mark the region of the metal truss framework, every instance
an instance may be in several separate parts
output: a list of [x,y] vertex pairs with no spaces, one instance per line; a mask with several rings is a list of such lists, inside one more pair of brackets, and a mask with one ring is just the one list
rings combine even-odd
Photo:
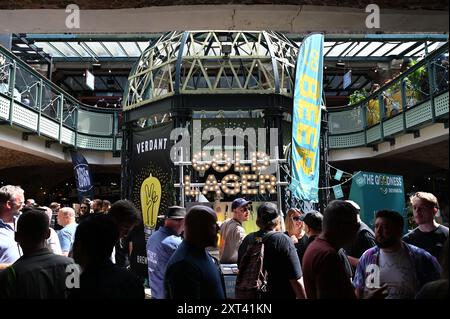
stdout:
[[291,97],[293,93],[295,62],[299,47],[293,42],[280,33],[269,31],[191,31],[179,32],[168,32],[146,49],[131,71],[127,87],[124,94],[125,98],[124,111],[129,110],[175,94],[204,94],[217,93],[221,94],[258,93],[282,94]]

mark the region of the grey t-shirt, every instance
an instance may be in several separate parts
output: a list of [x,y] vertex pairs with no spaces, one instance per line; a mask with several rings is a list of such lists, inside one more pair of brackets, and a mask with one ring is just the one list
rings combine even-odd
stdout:
[[239,247],[246,235],[245,230],[240,222],[232,218],[227,220],[221,225],[220,230],[220,242],[219,249],[220,259],[220,263],[225,264],[233,264],[237,263],[238,255],[238,251]]

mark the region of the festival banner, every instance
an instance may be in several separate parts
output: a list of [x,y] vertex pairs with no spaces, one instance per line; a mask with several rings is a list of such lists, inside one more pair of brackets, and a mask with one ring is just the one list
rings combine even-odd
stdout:
[[323,68],[323,48],[324,36],[321,34],[313,34],[304,39],[300,47],[298,57],[296,68],[296,72],[293,107],[292,136],[292,163],[291,161],[292,180],[296,186],[293,190],[293,196],[305,201],[318,202],[319,167],[320,151],[319,143],[321,118],[322,92]]
[[403,177],[400,175],[393,175],[381,173],[367,172],[356,172],[352,181],[349,198],[358,204],[361,208],[360,215],[361,219],[372,229],[374,230],[375,214],[378,210],[389,209],[399,212],[404,218],[405,223],[404,232],[406,232],[408,224],[407,219],[407,214],[405,208],[405,199]]
[[73,165],[74,167],[74,173],[76,184],[78,196],[78,201],[81,202],[83,198],[88,198],[92,200],[94,196],[93,182],[91,173],[90,172],[88,163],[82,154],[76,151],[70,151]]
[[173,204],[175,191],[174,190],[172,176],[173,164],[170,158],[170,135],[172,128],[172,122],[155,128],[134,131],[132,141],[132,153],[130,162],[132,181],[132,200],[136,207],[142,211],[142,218],[147,234],[150,234],[156,227],[158,215],[163,215],[166,209]]

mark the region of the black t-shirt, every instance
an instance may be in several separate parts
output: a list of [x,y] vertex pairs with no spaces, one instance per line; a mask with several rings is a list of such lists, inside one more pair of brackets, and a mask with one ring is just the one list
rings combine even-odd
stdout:
[[84,271],[80,277],[80,287],[72,289],[69,294],[69,299],[144,299],[145,295],[143,286],[136,276],[132,273],[125,269],[118,267],[107,260],[103,264],[92,266]]
[[129,255],[130,270],[138,276],[143,283],[148,276],[147,256],[145,236],[144,229],[144,225],[141,223],[132,229],[127,238],[128,242],[131,242],[133,247],[130,256]]
[[347,255],[355,258],[360,258],[365,251],[375,246],[376,245],[374,232],[363,222],[360,222],[360,227],[357,233],[354,241],[350,244],[344,246],[345,251]]
[[[295,249],[296,247],[297,254],[299,258],[300,264],[301,264],[302,259],[307,247],[309,243],[308,236],[304,235],[303,237],[299,239],[297,243],[294,244]],[[283,233],[289,237],[288,233],[287,232]]]
[[441,256],[443,251],[443,247],[445,242],[449,235],[449,228],[442,225],[439,225],[434,231],[428,232],[422,232],[418,227],[411,231],[402,238],[407,243],[416,246],[425,250],[435,257],[440,261]]
[[[283,233],[279,232],[275,232],[264,238],[264,267],[268,274],[268,287],[269,289],[268,298],[277,299],[295,299],[295,293],[289,281],[293,279],[298,279],[302,277],[302,272],[299,259],[294,245],[289,237]],[[246,236],[239,248],[238,255],[238,263],[247,249],[249,243],[254,241],[256,237],[264,236],[267,232],[259,230]]]

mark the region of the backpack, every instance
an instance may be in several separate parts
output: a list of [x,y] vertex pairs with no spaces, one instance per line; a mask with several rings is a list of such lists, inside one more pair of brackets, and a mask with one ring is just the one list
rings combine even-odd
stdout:
[[268,276],[267,272],[264,268],[263,262],[264,258],[264,241],[272,234],[267,234],[263,237],[255,237],[255,240],[250,242],[245,253],[242,257],[239,266],[239,270],[236,278],[235,293],[235,299],[263,299],[268,291],[267,280]]

